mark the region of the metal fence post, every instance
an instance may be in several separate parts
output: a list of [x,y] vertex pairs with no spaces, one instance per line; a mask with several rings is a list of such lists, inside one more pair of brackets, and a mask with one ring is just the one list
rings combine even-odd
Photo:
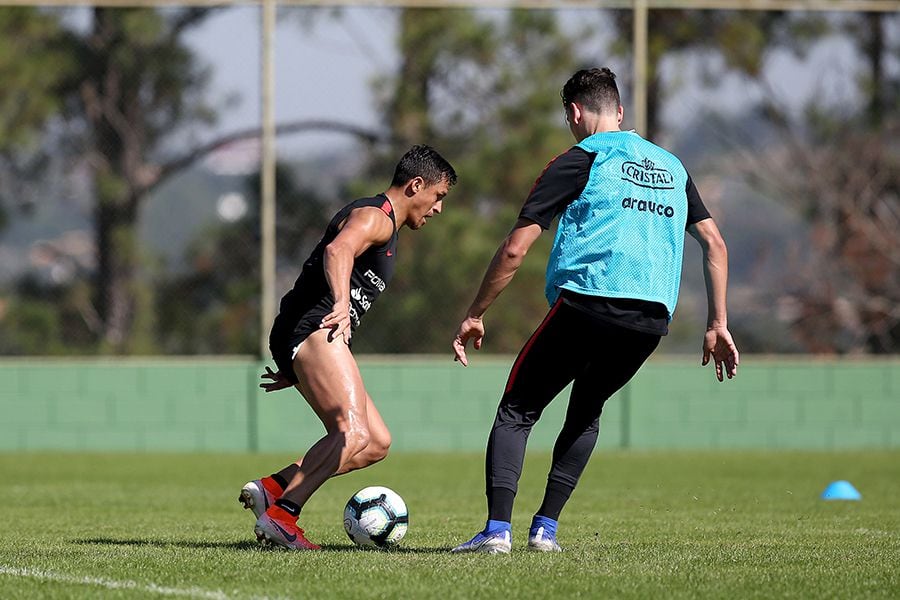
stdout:
[[633,13],[633,44],[634,76],[633,95],[634,127],[638,134],[643,136],[647,135],[647,82],[648,40],[648,9],[647,0],[634,0]]
[[262,4],[261,50],[262,74],[261,86],[262,122],[261,183],[260,196],[261,272],[260,331],[259,357],[264,359],[268,354],[268,329],[274,319],[276,266],[275,261],[276,248],[275,229],[275,177],[276,171],[275,124],[274,42],[277,5],[275,0],[264,0]]

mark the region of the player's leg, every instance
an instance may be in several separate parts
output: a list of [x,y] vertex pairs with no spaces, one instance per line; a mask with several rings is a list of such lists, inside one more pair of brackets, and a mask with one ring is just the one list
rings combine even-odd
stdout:
[[358,367],[347,345],[341,339],[329,341],[329,332],[322,330],[309,336],[300,347],[294,360],[294,370],[299,380],[298,388],[325,426],[327,434],[316,442],[304,456],[296,473],[289,482],[280,499],[258,519],[256,528],[258,537],[280,545],[296,547],[295,540],[303,537],[302,530],[296,527],[295,521],[302,507],[313,493],[330,477],[336,473],[357,454],[366,449],[370,439],[367,412],[367,397]]
[[335,475],[341,475],[351,471],[366,467],[383,459],[387,456],[392,441],[391,434],[368,393],[366,399],[366,413],[368,421],[369,443],[364,449],[345,462]]
[[510,517],[512,512],[512,499],[516,493],[528,437],[533,426],[540,418],[544,409],[585,367],[590,358],[586,351],[586,345],[583,337],[585,316],[574,308],[558,302],[524,348],[514,364],[497,412],[489,438],[486,456],[486,491],[489,498],[490,519]]
[[[554,446],[552,457],[552,465],[542,505],[533,518],[529,533],[528,548],[533,550],[552,551],[562,551],[556,539],[557,520],[562,507],[568,499],[578,480],[596,443],[599,429],[599,416],[606,399],[591,395],[592,386],[585,384],[585,377],[576,377],[571,394],[565,422]],[[585,387],[589,392],[585,394]]]
[[[341,475],[368,466],[385,458],[389,450],[392,440],[390,432],[368,393],[366,399],[366,414],[368,422],[369,438],[369,443],[363,450],[355,455],[348,461],[344,463],[334,475]],[[279,479],[289,483],[299,471],[303,462],[303,457],[299,457],[295,462],[288,465],[274,475]],[[286,487],[286,483],[281,487]]]
[[576,485],[592,453],[598,437],[600,417],[605,401],[629,381],[658,345],[659,336],[642,333],[599,322],[591,334],[592,338],[600,341],[599,348],[588,366],[574,380],[564,424],[553,449],[552,462],[543,501],[532,522],[529,534],[529,549],[545,551],[560,551],[555,535],[559,516]]
[[347,345],[340,340],[328,341],[328,332],[322,331],[311,335],[300,348],[294,362],[294,367],[300,381],[298,387],[325,427],[326,435],[313,445],[303,458],[296,473],[285,490],[284,496],[301,507],[319,486],[336,473],[357,454],[365,450],[370,442],[369,418],[367,412],[370,399],[364,387],[358,366]]
[[[289,482],[299,473],[303,460],[302,456],[294,462],[269,476],[248,482],[241,490],[239,500],[245,509],[251,509],[256,519],[282,495]],[[385,458],[391,445],[391,434],[371,398],[367,393],[367,414],[370,437],[369,443],[363,451],[355,455],[336,472],[334,476],[341,475],[368,466]]]
[[484,530],[467,542],[453,549],[454,552],[508,552],[510,545],[510,528],[511,516],[529,433],[546,407],[584,366],[586,359],[583,352],[583,344],[576,332],[583,317],[574,309],[558,300],[523,348],[513,366],[489,436],[486,454],[486,492],[488,503],[488,521]]

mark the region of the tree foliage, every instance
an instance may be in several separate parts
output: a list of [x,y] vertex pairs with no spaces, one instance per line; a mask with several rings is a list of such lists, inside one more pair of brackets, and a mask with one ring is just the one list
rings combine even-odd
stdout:
[[37,134],[49,117],[59,112],[63,102],[61,84],[76,66],[74,57],[64,43],[61,25],[53,16],[31,7],[8,7],[0,12],[0,76],[4,82],[0,89],[0,149],[8,158],[10,153],[16,151],[20,153],[34,146]]
[[[831,15],[753,11],[685,11],[653,10],[649,17],[648,131],[652,139],[661,133],[660,108],[684,91],[664,70],[665,61],[689,54],[704,65],[704,83],[713,89],[726,74],[737,74],[760,90],[756,121],[763,127],[739,138],[732,146],[744,149],[715,162],[721,175],[735,175],[804,219],[811,229],[809,239],[795,242],[794,250],[782,258],[782,279],[755,286],[758,305],[776,306],[802,348],[810,352],[895,352],[900,338],[900,240],[896,234],[900,224],[897,135],[900,124],[900,86],[896,29],[900,20],[896,14],[867,14]],[[801,57],[816,43],[837,33],[854,44],[862,75],[845,81],[846,91],[862,99],[858,104],[830,101],[826,94],[815,95],[802,113],[792,112],[771,84],[767,66],[778,51]],[[625,41],[632,25],[630,12],[616,12],[615,24]],[[624,41],[613,45],[621,53],[628,52]]]
[[51,116],[58,114],[62,107],[61,83],[75,67],[74,58],[61,41],[61,27],[55,18],[35,8],[27,7],[10,7],[0,10],[0,84],[0,231],[7,224],[7,211],[20,211],[28,209],[27,195],[17,183],[35,174],[42,164],[41,142],[37,134]]
[[769,93],[762,108],[778,134],[769,151],[745,158],[738,171],[757,188],[776,197],[810,224],[809,241],[790,257],[790,269],[777,300],[786,308],[784,315],[793,332],[809,352],[895,353],[900,343],[900,198],[900,75],[897,69],[900,43],[886,35],[888,22],[900,27],[898,15],[873,15],[852,16],[836,21],[840,28],[851,31],[865,69],[862,76],[847,85],[856,87],[861,101],[855,105],[818,96],[810,101],[801,119],[786,111]]
[[[40,182],[48,152],[65,153],[90,184],[97,261],[66,265],[77,274],[71,285],[57,286],[31,274],[17,283],[14,295],[0,299],[0,353],[96,352],[253,353],[258,343],[258,179],[246,182],[251,218],[198,232],[188,252],[189,270],[157,280],[153,260],[136,242],[138,214],[160,182],[224,141],[256,135],[239,131],[207,145],[184,149],[173,140],[186,128],[211,122],[217,112],[204,101],[207,72],[184,43],[184,33],[210,15],[210,9],[89,8],[86,28],[72,28],[54,11],[9,7],[0,11],[0,225],[34,203],[16,181]],[[785,318],[802,350],[821,352],[895,352],[900,336],[900,237],[900,162],[896,140],[900,138],[900,16],[893,14],[817,15],[804,13],[654,10],[650,12],[649,138],[663,134],[662,110],[684,90],[666,67],[680,56],[702,66],[705,84],[712,88],[726,75],[738,75],[760,91],[752,122],[764,124],[712,164],[721,177],[735,177],[803,217],[811,232],[781,258],[784,276],[772,285],[756,285],[757,301]],[[563,122],[558,90],[575,68],[596,58],[578,54],[581,40],[562,31],[552,11],[398,10],[398,69],[375,84],[388,144],[363,148],[368,160],[365,174],[342,189],[325,192],[302,184],[313,176],[278,167],[278,261],[293,266],[277,286],[284,291],[340,202],[384,190],[397,158],[413,143],[432,144],[456,166],[460,181],[445,201],[444,214],[419,232],[402,231],[395,280],[364,325],[354,349],[369,352],[444,352],[495,249],[510,228],[532,184],[547,162],[574,143]],[[851,40],[861,76],[845,80],[854,101],[836,103],[824,95],[813,97],[803,112],[790,111],[769,84],[767,68],[776,52],[801,55],[828,34]],[[511,285],[487,315],[486,350],[514,352],[544,314],[543,271],[552,236],[543,235]],[[627,54],[632,25],[629,11],[614,11],[608,21],[619,32],[609,50]],[[279,130],[341,129],[371,143],[385,138],[347,123],[305,122]],[[627,72],[619,82],[627,90]]]
[[201,22],[211,11],[205,8],[162,10],[137,8],[121,9],[98,7],[91,9],[87,28],[65,27],[60,14],[33,9],[7,9],[0,12],[0,30],[15,30],[17,34],[1,37],[11,51],[0,60],[0,73],[5,77],[0,99],[0,149],[7,149],[11,166],[28,156],[22,140],[49,136],[49,124],[59,121],[79,134],[69,140],[78,163],[88,172],[96,201],[93,215],[97,260],[88,324],[101,349],[113,353],[151,350],[153,333],[152,288],[138,276],[142,259],[136,240],[136,225],[139,209],[149,190],[158,182],[164,142],[183,126],[209,120],[213,112],[200,100],[208,75],[183,41],[183,32]]
[[166,14],[153,9],[126,9],[94,8],[91,30],[84,35],[68,34],[69,41],[78,56],[81,69],[70,97],[70,118],[82,120],[91,132],[86,150],[96,194],[95,226],[99,261],[96,277],[95,301],[101,326],[99,336],[108,351],[119,352],[140,347],[153,332],[135,330],[139,314],[149,315],[149,306],[140,307],[140,300],[151,293],[150,287],[141,290],[137,272],[140,261],[135,236],[135,226],[139,207],[156,179],[161,142],[182,125],[211,116],[199,97],[208,76],[182,41],[181,33],[205,19],[210,9],[183,9]]
[[[159,336],[163,351],[174,353],[205,354],[256,354],[259,345],[260,277],[260,253],[258,241],[260,228],[260,176],[246,177],[242,188],[248,204],[246,217],[231,223],[219,223],[198,234],[188,250],[189,270],[161,280],[156,301],[157,313],[160,317]],[[276,214],[276,251],[279,262],[292,265],[291,274],[296,277],[296,266],[302,264],[321,236],[332,212],[338,208],[332,199],[330,203],[321,193],[302,184],[303,179],[285,165],[279,165],[276,171]],[[289,289],[294,279],[284,279],[279,282],[279,289]]]
[[[732,11],[664,10],[650,10],[648,17],[647,120],[647,137],[652,140],[657,138],[661,130],[661,108],[682,92],[679,83],[668,78],[664,65],[666,60],[678,56],[694,55],[704,64],[704,80],[712,86],[727,73],[738,73],[755,79],[763,76],[766,61],[773,51],[780,49],[803,54],[811,42],[827,31],[823,18],[815,14],[796,16],[776,11]],[[630,54],[633,23],[633,13],[629,11],[613,11],[611,21],[618,33],[611,47],[613,54],[624,55]]]
[[[355,346],[361,351],[448,352],[450,340],[474,294],[490,258],[510,228],[532,184],[548,161],[574,143],[563,125],[559,90],[576,62],[572,44],[561,31],[552,12],[509,11],[503,19],[490,20],[471,10],[443,9],[407,9],[402,12],[398,44],[403,61],[397,75],[385,85],[384,116],[399,142],[374,160],[371,174],[388,175],[400,154],[414,142],[433,145],[454,164],[460,180],[445,201],[443,214],[419,232],[401,231],[396,274],[387,294],[373,309]],[[542,294],[544,262],[550,239],[546,235],[487,319],[487,345],[493,351],[512,352],[548,309]]]

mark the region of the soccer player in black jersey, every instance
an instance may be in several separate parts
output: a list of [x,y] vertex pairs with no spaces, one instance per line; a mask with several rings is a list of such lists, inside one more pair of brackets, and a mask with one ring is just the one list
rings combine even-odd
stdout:
[[453,167],[432,148],[422,145],[411,148],[398,162],[391,184],[386,192],[349,203],[333,217],[322,238],[306,262],[293,288],[283,297],[270,336],[270,348],[279,371],[273,372],[267,367],[262,386],[268,393],[295,386],[321,420],[327,432],[301,458],[274,474],[245,484],[238,499],[258,517],[254,531],[261,542],[299,550],[318,549],[296,524],[301,508],[309,498],[328,478],[370,465],[386,457],[391,441],[390,433],[365,388],[350,348],[351,337],[363,316],[388,284],[394,271],[398,232],[404,225],[416,231],[442,210],[442,201],[457,178]]
[[599,418],[605,401],[634,375],[668,330],[677,299],[685,230],[699,242],[703,252],[709,316],[703,344],[703,365],[712,358],[718,380],[736,375],[739,355],[726,324],[727,249],[680,160],[631,131],[620,131],[623,114],[614,74],[607,69],[589,69],[574,73],[561,92],[567,123],[578,144],[549,163],[533,187],[509,236],[502,242],[452,343],[456,359],[467,366],[466,346],[470,339],[479,350],[484,336],[483,315],[514,276],[530,246],[558,215],[560,222],[548,264],[546,293],[552,309],[525,345],[514,363],[497,412],[486,451],[486,489],[489,517],[484,529],[453,552],[505,553],[511,551],[511,515],[529,432],[549,402],[569,383],[573,384],[565,421],[556,442],[543,502],[532,520],[527,548],[540,551],[561,551],[556,538],[557,521],[588,460],[598,436]]

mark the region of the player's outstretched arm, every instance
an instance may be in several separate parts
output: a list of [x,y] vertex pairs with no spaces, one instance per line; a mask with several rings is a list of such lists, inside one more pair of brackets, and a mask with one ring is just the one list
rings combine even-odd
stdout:
[[349,310],[350,304],[350,277],[355,258],[372,246],[385,243],[391,238],[394,226],[390,218],[381,209],[373,207],[364,207],[352,211],[345,221],[340,232],[324,251],[324,266],[325,276],[331,290],[334,301],[332,312],[325,316],[320,324],[320,328],[331,329],[330,341],[342,335],[345,342],[349,344],[351,333]]
[[739,362],[739,353],[727,327],[726,293],[728,273],[728,264],[727,247],[714,221],[708,218],[688,226],[688,233],[697,240],[702,249],[704,261],[703,266],[707,293],[708,305],[707,329],[704,336],[702,365],[707,365],[712,358],[717,379],[723,382],[723,373],[730,379],[736,375]]
[[477,350],[481,348],[484,334],[483,315],[513,278],[529,249],[542,232],[541,226],[530,220],[520,218],[498,249],[493,258],[481,283],[475,299],[471,305],[454,338],[452,345],[455,355],[454,359],[467,367],[466,347],[469,340],[474,340],[473,346]]

